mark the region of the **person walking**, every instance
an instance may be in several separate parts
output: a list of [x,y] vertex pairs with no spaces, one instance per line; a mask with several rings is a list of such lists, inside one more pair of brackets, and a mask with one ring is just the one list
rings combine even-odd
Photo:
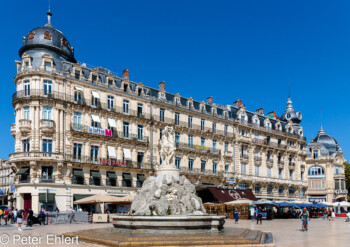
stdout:
[[3,214],[3,212],[1,208],[0,211],[0,224],[1,226],[1,221]]
[[5,220],[5,225],[7,225],[8,220],[9,216],[9,212],[7,208],[6,207],[3,214],[4,222]]
[[334,221],[335,217],[335,212],[333,208],[331,215],[332,221]]
[[324,215],[323,219],[324,221],[327,217],[328,220],[328,212],[326,208],[324,211]]
[[22,231],[22,228],[21,228],[23,220],[24,212],[23,208],[22,210],[21,208],[17,213],[17,217],[18,229],[20,231]]
[[262,210],[260,206],[257,211],[257,225],[260,220],[260,225],[262,225]]
[[29,208],[27,220],[27,226],[32,227],[33,223],[33,212],[31,208]]
[[14,223],[18,222],[17,221],[17,209],[16,207],[13,211],[13,215]]
[[234,212],[235,224],[238,224],[239,218],[239,211],[235,208],[234,207]]

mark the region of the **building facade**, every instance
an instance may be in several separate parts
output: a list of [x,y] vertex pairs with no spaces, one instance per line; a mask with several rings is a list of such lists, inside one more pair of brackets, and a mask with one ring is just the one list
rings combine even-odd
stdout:
[[8,205],[6,206],[12,207],[14,187],[14,182],[15,172],[14,174],[8,161],[9,160],[0,159],[0,205]]
[[299,199],[304,196],[307,185],[305,173],[306,142],[300,122],[301,114],[295,111],[289,96],[286,112],[279,118],[274,111],[265,116],[263,107],[255,112],[247,111],[240,99],[232,105],[224,105],[214,104],[211,96],[204,101],[198,101],[167,92],[164,82],[159,83],[159,88],[155,89],[129,80],[129,71],[124,69],[122,78],[103,68],[89,68],[84,64],[77,63],[74,57],[74,50],[63,34],[51,25],[49,19],[49,24],[33,29],[24,37],[22,46],[19,51],[21,61],[16,61],[17,74],[14,80],[16,88],[12,101],[15,112],[15,123],[11,125],[11,133],[15,139],[15,151],[10,157],[11,168],[16,172],[16,196],[18,209],[32,207],[35,212],[43,206],[53,210],[56,206],[63,212],[73,205],[73,201],[88,195],[100,193],[120,196],[128,194],[134,195],[146,178],[154,173],[157,166],[161,164],[159,143],[164,127],[168,125],[175,126],[177,147],[175,163],[182,173],[196,185],[232,185],[243,188],[252,188],[258,198],[277,200]]
[[308,182],[308,189],[307,194],[309,202],[327,202],[331,203],[337,201],[346,201],[348,192],[346,188],[344,167],[347,162],[343,155],[341,148],[336,140],[331,136],[326,134],[322,127],[321,128],[316,137],[311,142],[307,144],[307,158],[306,158]]

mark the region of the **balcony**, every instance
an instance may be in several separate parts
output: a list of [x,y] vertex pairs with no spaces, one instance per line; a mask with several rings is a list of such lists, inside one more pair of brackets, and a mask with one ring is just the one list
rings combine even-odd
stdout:
[[20,119],[22,120],[19,120],[19,128],[22,134],[26,134],[30,132],[31,130],[31,120],[24,119]]
[[50,134],[54,133],[55,129],[55,122],[53,120],[41,119],[40,124],[40,128],[42,132],[46,134]]
[[58,160],[64,160],[64,155],[60,153],[41,152],[37,152],[33,151],[34,152],[19,152],[10,154],[9,158],[10,158],[11,161],[22,160],[53,160],[51,159]]
[[222,177],[224,173],[223,171],[212,170],[202,169],[196,168],[190,169],[187,167],[180,167],[180,172],[184,174],[202,175],[218,177]]
[[224,151],[224,156],[231,157],[233,156],[233,152],[231,151]]
[[40,183],[55,183],[55,181],[54,177],[41,176],[40,179]]
[[256,156],[254,156],[254,161],[257,162],[261,162],[262,160],[263,159],[259,156],[254,155]]
[[77,177],[73,176],[71,182],[72,184],[79,185],[85,185],[85,181],[83,177]]
[[11,125],[11,135],[14,136],[16,135],[16,124],[14,123],[12,124]]
[[26,183],[30,183],[31,181],[31,180],[29,175],[25,177],[21,177],[18,182],[21,184]]
[[279,161],[278,164],[278,168],[283,169],[284,168],[284,164],[286,164],[282,161]]
[[267,159],[266,161],[266,165],[270,167],[273,166],[273,159]]
[[241,154],[240,157],[242,160],[248,160],[249,158],[248,154]]
[[295,168],[295,163],[289,163],[289,168],[290,170],[294,170]]
[[178,143],[180,142],[176,143],[176,147],[180,149],[190,150],[192,151],[196,151],[201,153],[208,154],[220,155],[221,154],[221,150],[199,145],[190,144],[186,143]]

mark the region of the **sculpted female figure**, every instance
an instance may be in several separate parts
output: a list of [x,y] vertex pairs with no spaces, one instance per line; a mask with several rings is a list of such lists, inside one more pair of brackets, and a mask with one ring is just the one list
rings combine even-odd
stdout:
[[172,163],[174,155],[174,152],[176,148],[175,143],[175,134],[173,128],[169,126],[166,126],[163,132],[163,134],[160,145],[161,146],[160,155],[164,166],[165,165],[171,165],[174,163]]

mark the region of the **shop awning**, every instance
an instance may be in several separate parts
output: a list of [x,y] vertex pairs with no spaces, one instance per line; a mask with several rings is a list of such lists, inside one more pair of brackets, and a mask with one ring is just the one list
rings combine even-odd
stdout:
[[27,167],[23,167],[15,174],[18,175],[22,175],[28,172],[29,170],[29,168]]
[[131,160],[131,154],[130,149],[128,149],[124,148],[123,151],[125,160]]
[[84,174],[82,170],[73,170],[73,176],[78,177],[84,177]]
[[143,181],[141,182],[145,181],[145,177],[144,174],[137,174],[137,180],[139,181]]
[[198,195],[202,198],[203,202],[217,202],[221,203],[234,201],[237,200],[247,199],[252,201],[256,201],[257,199],[253,193],[251,189],[240,190],[228,189],[223,189],[212,187],[210,187],[206,189],[201,191],[198,191]]
[[86,198],[91,196],[93,195],[79,194],[74,194],[73,197],[73,201],[75,201]]
[[75,87],[75,90],[82,91],[83,91],[83,88],[79,87]]
[[116,159],[116,154],[115,147],[111,146],[107,146],[109,158]]
[[91,171],[91,177],[96,178],[101,178],[101,175],[99,171]]
[[92,93],[93,97],[98,98],[100,98],[99,93],[94,91],[92,91]]
[[101,122],[99,116],[95,115],[91,115],[94,122]]
[[110,127],[116,128],[116,123],[114,119],[108,118],[108,123]]
[[[47,203],[54,203],[55,199],[55,194],[53,193],[48,193],[47,196]],[[39,193],[39,202],[42,203],[46,203],[46,193]]]
[[132,177],[130,173],[123,173],[122,175],[124,180],[132,180]]
[[115,172],[107,172],[107,177],[109,177],[111,179],[116,179],[116,175]]

